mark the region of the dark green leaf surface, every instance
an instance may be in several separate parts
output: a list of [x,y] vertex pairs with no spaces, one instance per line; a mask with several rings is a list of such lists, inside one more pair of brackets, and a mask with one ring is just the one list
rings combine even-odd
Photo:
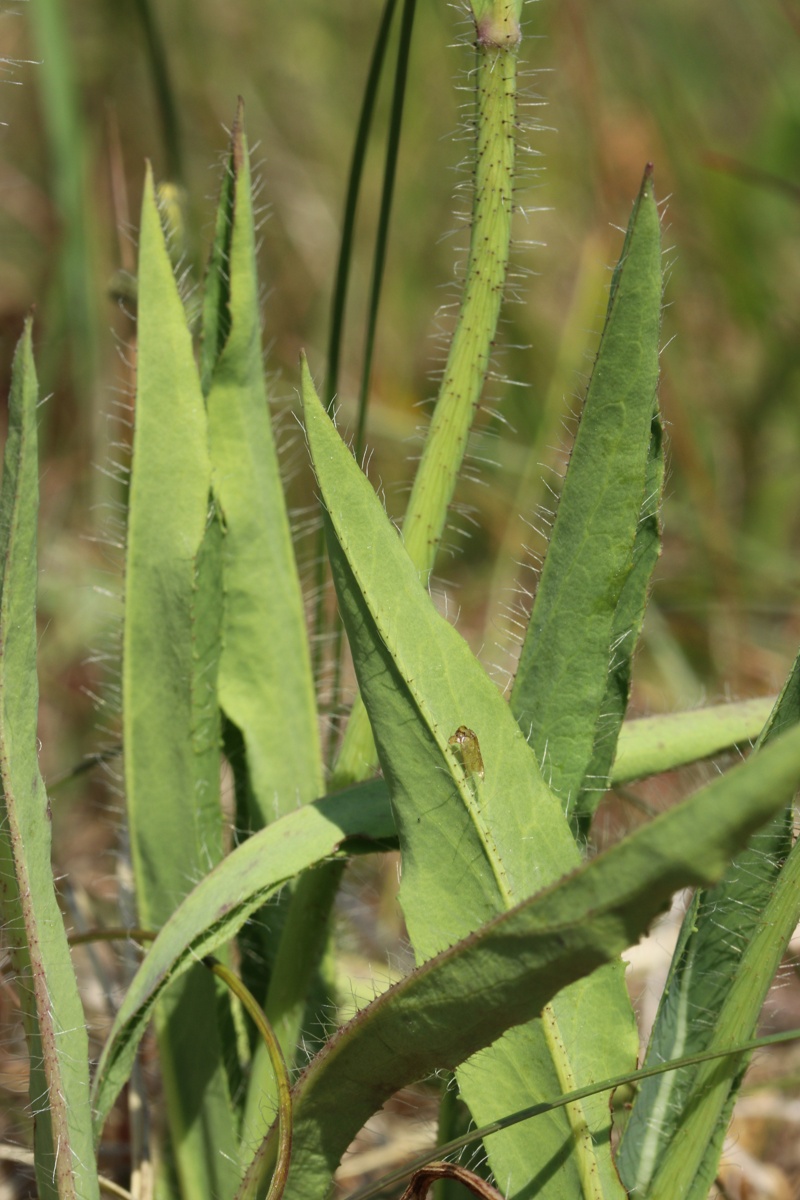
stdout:
[[[589,816],[605,781],[586,774],[604,775],[610,763],[623,708],[622,699],[612,695],[628,682],[612,674],[619,657],[628,660],[633,650],[657,543],[657,493],[660,487],[660,445],[654,409],[657,382],[661,295],[660,225],[648,169],[630,221],[620,260],[613,278],[606,322],[570,461],[511,696],[511,708],[543,764],[543,772],[578,825]],[[602,746],[602,757],[592,766],[593,757]]]
[[611,654],[605,694],[600,706],[600,717],[597,724],[592,758],[584,775],[576,811],[582,832],[587,833],[591,818],[608,785],[619,734],[628,705],[634,653],[641,630],[652,573],[661,551],[660,506],[664,477],[663,433],[657,406],[651,420],[650,448],[645,475],[644,497],[634,540],[631,569],[621,590],[612,626],[610,650]]

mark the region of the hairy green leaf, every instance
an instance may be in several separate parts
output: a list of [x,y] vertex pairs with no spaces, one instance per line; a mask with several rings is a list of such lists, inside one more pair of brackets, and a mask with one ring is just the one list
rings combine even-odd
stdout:
[[608,786],[619,735],[629,701],[634,652],[641,630],[652,573],[661,551],[660,506],[664,477],[663,433],[657,405],[651,423],[650,447],[645,474],[644,497],[633,544],[631,569],[621,589],[611,629],[611,657],[605,691],[596,728],[592,758],[585,772],[576,808],[581,830],[587,833],[591,817]]
[[126,994],[104,1048],[95,1080],[93,1102],[102,1122],[129,1074],[135,1052],[159,997],[199,960],[232,939],[254,912],[283,885],[314,864],[361,849],[373,851],[394,839],[394,826],[385,790],[380,784],[366,784],[303,806],[274,822],[245,841],[207,874],[171,915],[150,948]]
[[206,288],[204,366],[213,485],[224,523],[224,621],[218,685],[221,708],[242,734],[258,827],[323,792],[321,756],[303,606],[272,431],[263,369],[249,157],[239,106],[217,220],[217,231]]
[[54,889],[51,861],[51,820],[48,800],[38,766],[38,685],[36,669],[37,527],[38,506],[37,385],[32,349],[32,329],[28,320],[14,359],[0,501],[0,856],[0,922],[23,1012],[30,1059],[29,1093],[34,1117],[34,1146],[38,1192],[42,1200],[91,1200],[99,1195],[88,1099],[88,1038],[62,920]]
[[[603,791],[627,697],[629,662],[641,621],[645,594],[657,547],[657,511],[661,477],[660,434],[654,408],[657,382],[661,294],[660,225],[649,168],[635,205],[612,284],[606,321],[567,473],[512,692],[511,708],[543,765],[543,771],[578,827],[586,822]],[[618,659],[627,665],[617,673]]]
[[[506,704],[459,634],[436,612],[414,566],[380,504],[320,406],[306,369],[303,387],[307,434],[331,529],[329,550],[340,607],[395,813],[404,861],[400,898],[418,961],[435,953],[578,864],[580,856],[559,802],[543,782],[536,759]],[[513,1032],[478,1063],[458,1072],[459,1089],[480,1124],[491,1121],[523,1069],[529,1102],[560,1090],[572,1090],[584,1079],[619,1073],[635,1063],[636,1035],[620,966],[611,965],[563,994],[533,1027]],[[611,1196],[616,1179],[609,1153],[608,1105],[595,1101],[560,1112],[533,1148],[512,1130],[490,1154],[493,1169],[511,1193],[524,1188],[570,1140],[576,1148],[567,1165],[575,1195],[597,1196],[598,1178]],[[614,1012],[619,1017],[613,1038],[598,1037],[582,1017],[586,1010]]]
[[[241,760],[233,763],[237,775],[247,783],[239,789],[238,822],[242,829],[257,829],[324,792],[320,741],[304,610],[272,430],[264,376],[249,158],[240,100],[218,211],[216,233],[206,285],[203,361],[214,489],[224,520],[224,620],[218,685],[221,708],[239,735]],[[290,927],[279,944],[266,928],[254,928],[255,951],[247,980],[264,1002],[268,1018],[277,1029],[287,1061],[292,1062],[318,958],[311,943],[314,934],[324,942],[328,923],[324,919],[296,928],[306,895],[318,888],[319,876],[299,884],[301,895],[290,906]],[[273,1075],[265,1048],[257,1043],[243,1125],[261,1128],[261,1092],[271,1086]],[[306,951],[297,954],[298,937]]]
[[[800,780],[800,731],[792,730],[765,751],[758,762],[750,760],[630,836],[625,841],[490,922],[425,963],[358,1013],[312,1062],[294,1089],[294,1157],[285,1200],[308,1200],[328,1195],[332,1174],[354,1134],[391,1093],[434,1070],[453,1067],[517,1022],[524,1022],[550,1002],[558,990],[614,958],[641,935],[678,888],[715,882],[750,834],[781,807]],[[271,1136],[253,1161],[248,1173],[268,1171],[275,1146]],[[529,1139],[534,1143],[544,1133],[540,1127]],[[561,1167],[561,1156],[550,1169]],[[484,1086],[494,1086],[488,1074]]]
[[[139,920],[146,928],[160,928],[192,885],[222,856],[222,819],[219,798],[220,740],[216,683],[221,609],[221,532],[212,499],[205,409],[188,329],[164,241],[149,171],[143,201],[140,242],[137,395],[127,543],[123,656],[123,733],[126,799]],[[215,980],[200,967],[156,1012],[162,1072],[179,1175],[187,1196],[229,1192],[237,1147],[217,1024]]]
[[[734,861],[722,882],[710,891],[697,891],[686,915],[646,1055],[645,1066],[695,1052],[732,1046],[752,1038],[763,1002],[789,940],[800,919],[800,854],[792,849],[793,809],[789,803]],[[620,1145],[619,1170],[630,1192],[664,1200],[677,1195],[703,1200],[716,1174],[722,1143],[746,1062],[739,1057],[693,1067],[643,1081]],[[800,661],[799,657],[766,725],[751,761],[754,772],[766,752],[760,748],[800,720]]]

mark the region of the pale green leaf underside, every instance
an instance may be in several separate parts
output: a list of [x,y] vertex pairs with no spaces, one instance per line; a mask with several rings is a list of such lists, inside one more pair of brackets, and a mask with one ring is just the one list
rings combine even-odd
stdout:
[[755,741],[765,724],[774,703],[774,696],[711,706],[707,708],[635,719],[624,723],[620,731],[616,756],[611,772],[610,786],[619,786],[637,779],[667,771],[716,755],[738,744],[745,746]]

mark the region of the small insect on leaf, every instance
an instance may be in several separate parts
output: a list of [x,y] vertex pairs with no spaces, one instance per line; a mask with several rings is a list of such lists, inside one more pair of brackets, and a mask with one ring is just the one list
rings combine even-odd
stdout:
[[472,730],[462,724],[448,740],[448,744],[458,747],[464,767],[474,775],[483,780],[485,776],[484,765],[477,736]]

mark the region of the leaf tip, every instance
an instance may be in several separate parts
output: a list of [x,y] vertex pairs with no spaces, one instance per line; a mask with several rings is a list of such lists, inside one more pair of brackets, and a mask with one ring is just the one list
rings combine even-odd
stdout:
[[301,396],[307,426],[309,414],[322,407],[312,376],[305,351],[301,351],[300,356],[301,388]]
[[235,177],[239,175],[243,166],[245,150],[244,133],[244,98],[238,95],[235,115],[231,131],[231,156]]

